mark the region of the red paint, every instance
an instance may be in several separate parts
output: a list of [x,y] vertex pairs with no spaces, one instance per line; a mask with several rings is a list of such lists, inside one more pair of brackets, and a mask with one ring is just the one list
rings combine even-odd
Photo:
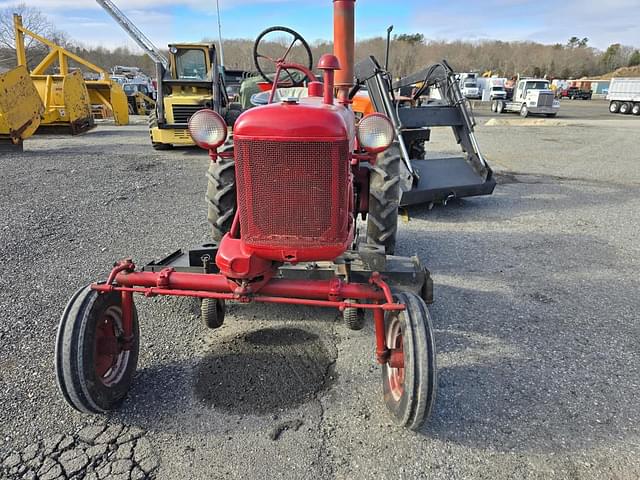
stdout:
[[[385,288],[370,284],[341,282],[338,289],[334,280],[296,280],[273,278],[260,289],[259,293],[266,296],[299,298],[319,300],[328,300],[332,298],[366,300],[374,302],[381,302],[380,308],[385,309],[386,304],[395,304],[388,288],[381,279],[376,280],[379,285],[383,285]],[[201,292],[232,293],[232,289],[229,285],[228,278],[221,274],[209,274],[182,272],[172,272],[167,281],[160,278],[161,272],[120,272],[114,277],[117,285],[107,284],[93,284],[92,289],[100,291],[112,291],[114,286],[137,287],[149,287],[153,288]]]
[[338,59],[336,56],[329,54],[323,54],[318,63],[318,69],[323,70],[323,80],[324,84],[323,101],[326,104],[332,105],[334,102],[334,72],[340,69],[340,64]]
[[355,123],[353,112],[341,105],[325,104],[321,98],[309,97],[294,103],[271,104],[249,110],[239,117],[234,126],[234,149],[238,195],[238,210],[240,217],[240,235],[245,253],[276,262],[293,262],[333,260],[344,252],[353,241],[354,229],[352,197],[353,189],[350,166],[355,136]]
[[376,359],[378,363],[383,364],[387,362],[389,353],[385,340],[384,310],[379,309],[373,310],[374,322],[374,328],[376,340]]
[[[216,264],[222,274],[228,278],[235,279],[254,279],[259,277],[268,278],[272,277],[275,272],[275,267],[272,261],[263,259],[253,254],[245,248],[245,244],[241,239],[233,238],[231,234],[226,234],[221,241],[216,257]],[[232,225],[232,232],[236,229]]]
[[334,0],[334,54],[338,58],[341,68],[336,73],[336,87],[338,87],[338,97],[341,102],[349,103],[348,96],[349,90],[353,86],[354,72],[355,46],[355,0]]
[[131,292],[122,292],[121,296],[122,308],[122,323],[124,342],[123,347],[128,350],[133,339],[133,323],[134,311],[133,296]]

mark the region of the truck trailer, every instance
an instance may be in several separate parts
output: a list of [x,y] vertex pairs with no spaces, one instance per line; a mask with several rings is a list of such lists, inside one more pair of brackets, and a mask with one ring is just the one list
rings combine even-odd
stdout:
[[617,78],[613,77],[611,81],[606,99],[610,101],[609,108],[610,113],[615,113],[630,114],[640,116],[640,78]]

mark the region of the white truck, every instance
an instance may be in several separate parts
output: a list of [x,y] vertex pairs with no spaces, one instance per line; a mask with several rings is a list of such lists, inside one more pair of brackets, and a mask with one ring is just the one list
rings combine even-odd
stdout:
[[522,117],[526,117],[532,114],[542,114],[551,117],[556,116],[560,107],[560,101],[556,99],[554,93],[550,88],[549,81],[545,79],[526,78],[519,80],[511,98],[506,100],[498,99],[492,101],[491,110],[496,113],[511,112],[518,112]]
[[616,113],[640,115],[640,78],[619,78],[615,77],[611,79],[606,99],[610,101],[609,110],[612,113]]
[[481,94],[480,89],[478,85],[475,80],[471,79],[466,79],[462,85],[461,91],[466,98],[471,99],[481,99]]
[[461,91],[464,96],[469,99],[481,99],[481,91],[480,87],[478,83],[478,74],[474,72],[464,72],[458,74],[460,86]]

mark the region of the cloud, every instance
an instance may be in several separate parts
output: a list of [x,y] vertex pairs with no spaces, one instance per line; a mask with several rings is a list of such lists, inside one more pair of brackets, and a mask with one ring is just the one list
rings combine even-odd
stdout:
[[[640,30],[636,24],[640,14],[640,0],[500,0],[460,0],[449,2],[438,0],[403,0],[400,10],[384,0],[358,0],[357,32],[364,32],[368,35],[382,35],[389,21],[395,23],[397,32],[422,33],[429,39],[446,40],[526,40],[547,43],[565,43],[570,36],[589,37],[590,45],[603,49],[616,42],[640,47]],[[314,0],[302,8],[298,0],[220,0],[223,23],[223,36],[250,38],[269,25],[283,24],[297,27],[311,38],[331,38],[331,0]],[[131,20],[161,48],[171,41],[197,41],[204,37],[215,37],[215,0],[113,0]],[[94,0],[0,0],[0,8],[22,2],[42,10],[53,19],[57,27],[67,32],[70,37],[91,44],[101,44],[110,47],[125,44],[134,45],[127,36],[107,15]],[[323,23],[316,20],[326,11],[327,15]]]
[[471,3],[470,2],[442,3],[426,12],[419,8],[410,24],[413,29],[432,39],[447,40],[465,39],[470,40],[495,39],[500,40],[528,40],[546,43],[565,43],[570,36],[589,37],[591,45],[603,49],[612,43],[618,43],[640,46],[640,31],[637,25],[637,20],[640,16],[640,2],[636,0],[609,0],[605,2],[598,0],[540,0],[536,1],[518,0],[485,0]]
[[[134,9],[156,9],[159,7],[187,7],[199,10],[211,10],[215,11],[215,1],[211,0],[206,2],[199,0],[117,0],[113,2],[122,10],[127,11]],[[41,9],[47,11],[54,11],[66,8],[88,10],[97,10],[102,8],[93,0],[28,0],[28,6]],[[264,4],[293,3],[293,0],[219,0],[221,9],[234,8],[240,6],[247,6]],[[3,0],[0,3],[0,8],[9,7],[18,4],[22,0],[11,1]]]

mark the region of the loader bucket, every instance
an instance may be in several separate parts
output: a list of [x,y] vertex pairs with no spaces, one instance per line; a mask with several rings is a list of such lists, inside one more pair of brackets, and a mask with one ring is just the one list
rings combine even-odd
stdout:
[[39,127],[44,109],[41,99],[25,67],[21,66],[0,75],[0,144],[5,145],[21,147],[22,141],[31,136]]
[[95,123],[91,114],[91,106],[88,92],[81,72],[74,72],[67,75],[32,75],[32,79],[44,104],[45,110],[44,116],[38,133],[47,133],[60,132],[69,133],[73,135],[81,133],[95,127]]
[[103,105],[112,113],[116,125],[129,125],[129,107],[127,97],[121,85],[114,81],[110,80],[98,80],[96,81],[86,81],[87,89],[89,93],[90,100],[92,105]]

